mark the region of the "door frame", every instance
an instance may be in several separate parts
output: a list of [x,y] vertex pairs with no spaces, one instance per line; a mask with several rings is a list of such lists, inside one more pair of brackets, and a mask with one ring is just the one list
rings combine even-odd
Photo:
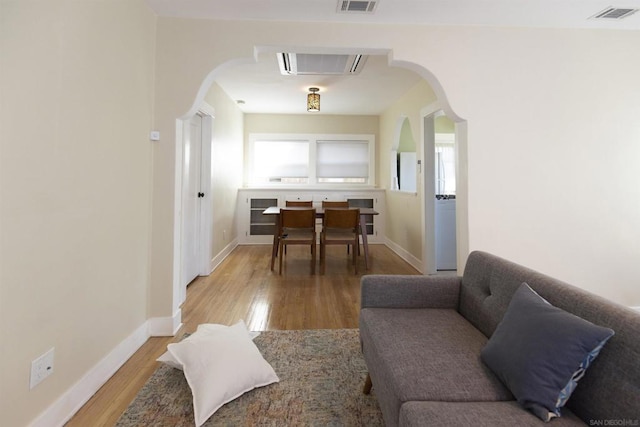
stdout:
[[[437,274],[436,255],[435,222],[435,173],[434,169],[435,157],[435,128],[434,119],[438,116],[446,114],[444,105],[437,101],[420,110],[420,138],[422,142],[423,158],[422,184],[423,192],[423,205],[421,211],[421,217],[423,237],[422,258],[422,270],[424,275]],[[469,252],[468,215],[468,172],[467,149],[467,121],[454,119],[456,166],[456,233],[457,271],[461,275]],[[431,125],[426,120],[432,120]]]
[[213,187],[211,179],[212,175],[212,157],[213,131],[215,120],[215,110],[209,105],[204,103],[198,111],[202,116],[201,159],[201,186],[204,196],[200,205],[201,209],[200,216],[200,257],[198,262],[200,275],[205,277],[211,273],[212,245],[213,220],[212,216],[213,208]]
[[[199,275],[205,276],[211,273],[210,262],[212,255],[211,243],[212,239],[212,213],[213,207],[212,202],[211,167],[211,159],[213,136],[213,127],[215,116],[215,109],[204,101],[194,114],[202,115],[201,160],[201,186],[205,195],[200,205],[200,240],[198,244],[200,254],[197,259]],[[186,298],[186,293],[182,293],[182,215],[183,193],[182,188],[183,160],[183,137],[185,126],[188,126],[193,115],[176,119],[175,149],[174,204],[173,242],[172,307],[173,313],[178,313],[182,304]]]

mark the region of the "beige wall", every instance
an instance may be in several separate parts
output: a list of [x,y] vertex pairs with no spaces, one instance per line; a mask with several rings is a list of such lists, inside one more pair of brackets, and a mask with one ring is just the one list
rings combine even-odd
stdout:
[[[335,115],[281,114],[246,114],[244,135],[245,141],[245,152],[249,153],[249,135],[253,133],[272,133],[325,134],[371,134],[375,136],[377,150],[379,135],[379,121],[377,116]],[[247,175],[249,160],[248,155],[245,159],[245,183],[249,180]],[[379,171],[379,164],[376,164],[376,178]],[[377,186],[378,182],[373,184]]]
[[[422,121],[421,110],[436,101],[436,97],[431,87],[425,80],[415,86],[388,108],[380,117],[380,129],[381,137],[379,157],[381,168],[380,180],[385,188],[389,189],[391,180],[390,172],[391,152],[398,134],[398,126],[401,126],[405,117],[407,118],[411,132],[414,137],[418,159],[423,159],[423,145],[420,138]],[[385,228],[387,239],[403,249],[418,260],[422,260],[423,241],[422,206],[423,200],[422,177],[418,176],[417,194],[397,191],[387,191],[386,200],[387,204]]]
[[[388,49],[393,64],[412,68],[428,80],[444,110],[468,122],[456,125],[468,130],[461,146],[468,190],[457,206],[467,206],[469,248],[489,250],[626,305],[639,306],[640,187],[637,183],[640,131],[639,31],[515,29],[347,24],[236,22],[155,18],[142,0],[81,2],[53,0],[46,2],[2,1],[0,17],[2,72],[0,218],[0,300],[1,382],[0,411],[6,425],[26,425],[149,318],[174,315],[173,281],[176,120],[193,113],[209,91],[219,69],[253,59],[254,49],[268,46]],[[415,212],[399,205],[419,206],[419,196],[405,201],[400,194],[391,194],[387,213],[409,225],[399,229],[387,228],[391,240],[419,257]],[[29,362],[51,347],[56,347],[55,373],[34,390],[28,392]],[[389,165],[391,130],[380,121],[378,164]],[[153,127],[161,132],[162,141],[150,144],[147,134]],[[378,183],[385,187],[390,180],[385,167],[378,172]],[[238,137],[235,124],[229,134],[228,142]],[[419,135],[417,124],[412,118],[413,135]]]
[[398,143],[397,152],[416,152],[416,144],[417,142],[412,130],[410,122],[407,118],[402,119],[399,117],[402,121],[402,125]]
[[[0,223],[1,236],[0,257],[0,425],[24,426],[50,405],[146,320],[149,275],[151,148],[149,133],[152,127],[155,20],[143,1],[75,2],[50,0],[46,2],[1,2],[0,33],[2,65],[0,135],[1,146]],[[55,346],[54,373],[34,389],[29,391],[30,362]]]
[[237,189],[242,186],[243,158],[243,128],[244,118],[235,101],[226,94],[218,84],[214,83],[206,96],[205,101],[214,108],[215,112],[211,159],[212,169],[210,187],[213,220],[212,221],[211,252],[214,257],[220,253],[237,238],[236,215],[236,209]]
[[455,133],[455,124],[452,120],[445,116],[440,116],[435,118],[435,133],[441,133],[448,134]]

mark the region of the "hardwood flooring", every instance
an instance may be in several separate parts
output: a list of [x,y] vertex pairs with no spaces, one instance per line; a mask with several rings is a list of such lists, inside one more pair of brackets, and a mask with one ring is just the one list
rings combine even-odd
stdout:
[[365,269],[363,256],[359,257],[358,276],[354,271],[345,247],[337,246],[327,248],[326,271],[324,275],[310,275],[310,255],[308,247],[289,247],[284,262],[282,276],[270,270],[271,245],[256,246],[238,246],[210,276],[196,278],[188,287],[186,300],[182,308],[183,326],[175,337],[150,338],[78,412],[65,426],[74,427],[113,426],[159,364],[154,360],[165,351],[168,344],[177,340],[186,332],[193,332],[200,323],[232,324],[243,319],[250,330],[357,328],[360,298],[360,277],[365,274],[419,274],[415,269],[383,245],[370,245],[370,270]]

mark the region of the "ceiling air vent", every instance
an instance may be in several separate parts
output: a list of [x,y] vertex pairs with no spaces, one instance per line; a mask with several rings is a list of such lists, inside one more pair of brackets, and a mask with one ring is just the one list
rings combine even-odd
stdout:
[[610,7],[606,9],[593,16],[592,15],[592,19],[622,19],[627,17],[633,14],[638,11],[638,9],[624,8],[618,8]]
[[372,0],[368,1],[360,0],[338,0],[338,4],[337,11],[343,13],[373,13],[377,5],[378,0]]
[[338,54],[312,54],[290,53],[278,53],[277,56],[281,74],[286,75],[348,75],[359,74],[366,62],[367,56],[359,54],[354,55]]

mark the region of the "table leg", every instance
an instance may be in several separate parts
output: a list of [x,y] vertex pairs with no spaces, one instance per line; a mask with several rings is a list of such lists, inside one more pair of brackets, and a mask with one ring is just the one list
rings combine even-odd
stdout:
[[274,269],[275,259],[278,255],[278,249],[279,245],[278,238],[280,227],[280,215],[276,215],[276,223],[274,229],[273,244],[272,248],[271,267],[271,271],[275,270]]
[[366,220],[366,215],[361,215],[360,218],[360,230],[361,232],[364,251],[365,261],[365,266],[367,270],[369,267],[369,260],[368,243],[367,239]]

